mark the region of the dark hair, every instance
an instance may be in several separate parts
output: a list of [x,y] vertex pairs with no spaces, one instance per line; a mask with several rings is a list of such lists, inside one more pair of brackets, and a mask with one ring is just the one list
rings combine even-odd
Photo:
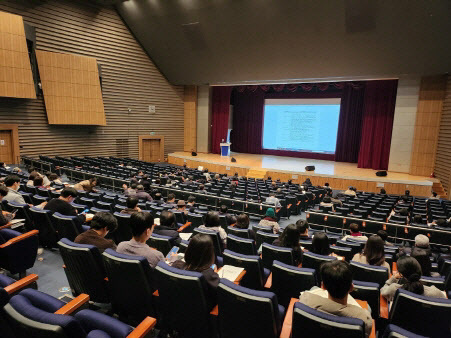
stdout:
[[329,196],[325,196],[323,199],[323,202],[326,203],[331,203],[331,198]]
[[221,205],[220,207],[220,211],[221,213],[225,213],[229,210],[228,209],[226,205]]
[[236,227],[242,229],[247,229],[249,226],[250,221],[248,215],[243,213],[239,215],[238,215],[236,219]]
[[171,194],[168,194],[167,200],[169,201],[170,200],[175,199],[175,195],[173,193],[169,193]]
[[89,179],[89,181],[91,185],[95,182],[96,182],[96,185],[98,180],[96,177],[93,177]]
[[340,299],[344,298],[349,292],[351,288],[352,284],[353,275],[349,265],[346,261],[334,260],[332,261],[326,262],[321,265],[320,272],[322,280],[324,286],[331,296],[335,298]]
[[165,226],[176,229],[176,218],[174,213],[170,211],[166,210],[165,210],[161,212],[160,219],[160,224],[161,226]]
[[31,173],[28,178],[29,180],[34,181],[34,180],[36,177],[37,176],[38,176],[36,172],[32,173]]
[[154,197],[155,200],[161,200],[162,196],[160,192],[157,192]]
[[58,175],[55,173],[50,173],[48,177],[49,180],[52,181],[58,179]]
[[421,266],[415,258],[407,256],[403,256],[398,259],[397,264],[398,271],[402,274],[403,278],[400,280],[400,284],[403,284],[402,288],[413,293],[421,295],[424,293],[424,287],[420,280],[422,273]]
[[326,182],[324,185],[324,186],[329,187],[329,183]]
[[110,213],[108,212],[97,212],[90,223],[90,228],[93,229],[98,230],[102,229],[106,227],[109,232],[112,232],[116,230],[118,225],[117,219]]
[[433,197],[437,197],[437,193],[436,192],[432,192]]
[[355,223],[351,223],[349,227],[349,228],[351,232],[351,233],[355,233],[359,232],[360,226],[359,228],[359,224]]
[[401,208],[399,212],[400,215],[403,216],[408,216],[408,209],[406,208]]
[[41,176],[37,176],[33,181],[33,185],[36,187],[44,185],[43,184],[43,178]]
[[416,223],[421,224],[422,222],[422,216],[418,214],[417,214],[415,215],[414,215],[413,219],[413,223]]
[[202,184],[200,184],[198,188],[200,189],[198,190],[204,190],[205,188],[206,187]]
[[16,183],[20,183],[20,178],[16,175],[9,175],[5,178],[4,183],[6,187],[10,187],[14,185]]
[[126,199],[126,204],[127,208],[132,209],[134,209],[137,205],[139,203],[139,199],[137,197],[131,196]]
[[161,181],[158,177],[156,180],[155,178],[155,184],[156,184],[160,185]]
[[322,232],[318,232],[313,236],[311,252],[315,253],[316,254],[328,256],[331,252],[330,247],[328,236],[324,233]]
[[189,196],[187,201],[188,203],[192,203],[195,202],[195,197],[191,195],[192,196]]
[[71,187],[65,187],[61,192],[60,196],[64,198],[71,197],[76,198],[78,195],[78,193],[76,189]]
[[410,190],[405,190],[405,194],[406,196],[410,196]]
[[385,242],[386,241],[388,237],[388,233],[386,231],[382,230],[378,230],[377,233],[378,236],[382,238],[381,239]]
[[132,182],[134,183],[131,183],[130,188],[132,189],[136,189],[138,185],[136,182]]
[[296,225],[294,224],[289,224],[283,231],[281,235],[280,234],[279,242],[281,247],[294,248],[299,248],[300,246],[299,239],[300,241],[300,233]]
[[448,225],[446,224],[447,222],[445,219],[441,218],[436,220],[436,225],[440,227],[445,227]]
[[369,265],[381,266],[385,261],[384,246],[384,242],[381,237],[377,235],[373,235],[368,238],[363,251],[363,254],[366,258]]
[[153,227],[154,223],[154,218],[150,213],[146,212],[134,212],[130,217],[130,226],[132,231],[132,235],[135,237],[141,236],[146,230]]
[[296,222],[296,225],[300,234],[306,233],[305,232],[307,229],[308,231],[309,226],[307,221],[301,219]]
[[209,212],[208,212],[205,218],[205,226],[208,227],[218,227],[220,224],[220,220],[219,215],[217,212],[211,211]]
[[406,195],[402,195],[404,196],[401,196],[401,198],[404,203],[408,203],[408,197]]
[[193,236],[189,242],[187,249],[186,249],[184,258],[186,263],[186,270],[195,271],[201,272],[207,269],[214,263],[215,259],[214,249],[213,242],[210,236],[202,234],[198,234]]
[[0,195],[4,197],[5,196],[7,195],[9,191],[8,190],[5,186],[1,185],[0,186]]
[[380,189],[380,194],[386,194],[386,190],[383,188]]

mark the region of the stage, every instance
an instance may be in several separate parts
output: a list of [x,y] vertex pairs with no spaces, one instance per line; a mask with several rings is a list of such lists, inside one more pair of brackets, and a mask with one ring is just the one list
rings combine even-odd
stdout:
[[[357,163],[349,163],[277,156],[237,153],[232,153],[231,157],[222,157],[217,154],[200,153],[196,156],[192,156],[190,152],[175,152],[168,155],[168,163],[181,166],[185,164],[190,168],[196,168],[202,166],[210,171],[232,175],[236,172],[241,176],[261,178],[270,176],[274,180],[288,181],[290,179],[295,183],[301,183],[309,176],[314,185],[324,185],[327,181],[333,189],[345,190],[350,186],[354,186],[359,190],[374,192],[378,192],[381,188],[385,188],[388,194],[403,194],[406,189],[410,190],[412,195],[430,197],[433,183],[439,180],[427,177],[410,175],[405,173],[388,172],[387,177],[376,177],[377,170],[357,168]],[[314,172],[305,172],[306,165],[312,165],[316,167]],[[232,155],[238,162],[231,162]]]

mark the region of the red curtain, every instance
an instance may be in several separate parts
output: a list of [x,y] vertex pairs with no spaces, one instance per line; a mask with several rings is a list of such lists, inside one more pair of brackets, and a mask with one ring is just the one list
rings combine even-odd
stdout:
[[358,162],[358,168],[371,168],[377,170],[387,170],[389,158],[392,132],[398,80],[385,80],[381,81],[367,81],[365,91],[362,132]]
[[233,87],[221,86],[214,86],[212,92],[212,128],[211,141],[212,153],[220,154],[220,144],[224,139],[224,142],[227,138],[229,115],[230,103],[231,92]]
[[241,92],[235,91],[233,100],[234,104],[233,111],[233,129],[231,135],[231,149],[235,152],[261,154],[262,150],[263,117],[265,92],[260,88],[256,88],[255,91],[246,90]]
[[357,163],[359,154],[361,135],[363,114],[364,92],[364,86],[362,83],[360,86],[352,85],[346,85],[343,90],[341,101],[340,114],[338,127],[336,148],[335,155],[335,161],[340,162],[344,162]]

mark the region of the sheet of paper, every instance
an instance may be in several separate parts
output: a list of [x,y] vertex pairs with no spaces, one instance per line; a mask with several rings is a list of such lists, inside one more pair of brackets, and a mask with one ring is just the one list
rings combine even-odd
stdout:
[[219,277],[227,279],[233,282],[234,282],[244,269],[244,268],[237,267],[229,265],[224,265],[220,271],[219,272]]
[[[328,291],[320,288],[317,288],[319,289],[305,291],[303,292],[307,292],[315,294],[325,298],[328,298]],[[359,307],[361,307],[359,303],[357,303],[355,299],[350,295],[348,295],[348,305],[355,305]]]
[[179,235],[182,239],[183,240],[188,241],[192,235],[194,233],[180,233]]
[[25,222],[25,219],[14,219],[9,222],[9,223],[13,225],[18,223],[22,223]]

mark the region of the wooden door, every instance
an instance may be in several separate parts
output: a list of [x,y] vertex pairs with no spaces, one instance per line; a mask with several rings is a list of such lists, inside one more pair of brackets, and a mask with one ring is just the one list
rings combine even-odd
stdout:
[[160,156],[160,140],[158,139],[143,139],[142,141],[143,157],[143,161],[150,162],[159,162],[161,161]]
[[14,154],[14,146],[12,140],[12,134],[11,130],[0,130],[0,162],[4,162],[8,164],[15,164],[13,152]]

